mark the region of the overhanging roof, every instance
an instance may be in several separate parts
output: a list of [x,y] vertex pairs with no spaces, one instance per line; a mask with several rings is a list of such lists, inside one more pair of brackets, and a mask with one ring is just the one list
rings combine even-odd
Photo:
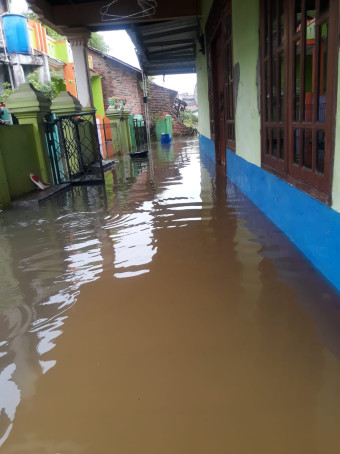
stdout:
[[[196,40],[198,36],[198,20],[201,10],[201,0],[158,0],[155,16],[136,19],[124,19],[117,21],[103,21],[100,12],[101,8],[109,3],[109,0],[27,0],[28,5],[38,16],[42,21],[63,34],[69,35],[79,27],[84,27],[91,31],[101,31],[119,29],[126,29],[130,36],[138,52],[138,56],[141,67],[147,75],[175,74],[192,73],[196,71],[195,59],[196,55]],[[120,0],[112,6],[111,13],[122,15],[130,13],[138,8],[137,0]]]
[[192,73],[196,72],[196,40],[198,36],[198,23],[197,18],[191,18],[189,19],[179,19],[154,23],[141,23],[130,26],[127,30],[137,50],[140,65],[146,74],[151,76],[155,75]]
[[[142,23],[169,20],[181,18],[190,18],[200,16],[201,12],[201,0],[157,0],[157,5],[154,16],[146,16],[136,19],[132,17],[127,17],[117,20],[110,20],[110,16],[103,17],[101,13],[103,7],[107,6],[111,0],[26,0],[28,5],[38,16],[43,22],[60,30],[63,29],[65,33],[67,28],[80,27],[85,27],[92,31],[101,31],[117,29],[124,29],[126,24],[135,23]],[[139,8],[137,0],[118,0],[115,4],[111,5],[108,11],[109,14],[128,16],[139,10]]]

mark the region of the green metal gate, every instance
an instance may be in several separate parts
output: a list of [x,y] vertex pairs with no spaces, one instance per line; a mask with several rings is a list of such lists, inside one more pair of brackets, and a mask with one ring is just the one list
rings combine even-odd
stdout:
[[53,114],[48,115],[45,122],[45,127],[46,137],[51,165],[54,184],[72,183],[73,184],[89,184],[104,183],[104,177],[97,130],[96,120],[94,112],[84,112],[82,113],[63,115],[57,117]]

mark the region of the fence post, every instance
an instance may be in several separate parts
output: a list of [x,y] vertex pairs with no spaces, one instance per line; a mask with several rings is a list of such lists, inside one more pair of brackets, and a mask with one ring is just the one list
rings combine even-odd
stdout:
[[34,89],[32,85],[28,83],[25,83],[20,85],[19,89],[14,92],[7,100],[6,105],[11,114],[15,115],[19,122],[19,124],[32,124],[34,132],[36,151],[38,159],[40,172],[40,176],[43,181],[51,181],[52,176],[51,171],[51,167],[47,147],[44,124],[44,118],[48,112],[50,112],[51,101],[40,92]]
[[131,151],[131,139],[129,123],[130,111],[126,110],[117,109],[113,106],[110,105],[106,112],[106,116],[109,118],[112,135],[112,139],[113,143],[117,130],[118,150],[113,151],[123,152],[123,153]]

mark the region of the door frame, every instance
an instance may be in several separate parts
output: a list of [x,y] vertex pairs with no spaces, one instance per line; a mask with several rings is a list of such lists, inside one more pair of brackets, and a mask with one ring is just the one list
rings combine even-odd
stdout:
[[[215,160],[226,165],[226,152],[227,148],[235,152],[235,119],[234,114],[235,110],[234,101],[233,70],[232,49],[232,25],[231,0],[215,0],[212,6],[206,26],[208,79],[208,87],[210,118],[210,128],[211,138],[215,144]],[[219,39],[220,41],[222,56],[216,47]],[[227,61],[227,49],[229,52],[229,56],[231,61]],[[223,111],[223,118],[221,122],[221,108]],[[228,24],[231,28],[228,28],[227,21],[228,16],[230,21]],[[229,114],[227,115],[227,109],[229,109]]]

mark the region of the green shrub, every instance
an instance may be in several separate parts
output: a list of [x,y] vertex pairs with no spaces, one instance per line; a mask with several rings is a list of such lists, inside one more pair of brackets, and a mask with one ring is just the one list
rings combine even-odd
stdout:
[[185,111],[184,113],[184,117],[183,122],[185,126],[196,128],[198,125],[198,116],[193,113],[194,112],[189,111]]
[[51,80],[46,84],[42,82],[41,83],[39,71],[38,69],[27,76],[27,82],[33,85],[34,88],[42,93],[46,97],[52,100],[53,98],[57,97],[62,90],[64,86],[63,81],[63,76],[61,76],[53,70],[51,72]]

